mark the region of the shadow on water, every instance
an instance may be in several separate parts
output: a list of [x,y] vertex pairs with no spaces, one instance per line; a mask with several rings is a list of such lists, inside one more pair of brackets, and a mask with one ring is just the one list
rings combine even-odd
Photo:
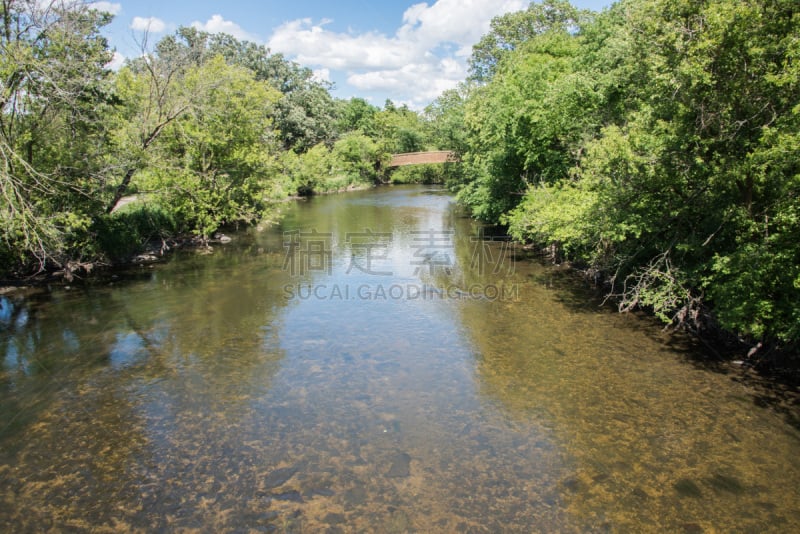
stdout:
[[786,423],[800,431],[800,373],[796,368],[780,374],[768,368],[758,369],[741,362],[743,355],[748,349],[742,346],[732,348],[726,339],[718,341],[720,348],[709,346],[714,340],[702,340],[688,332],[676,331],[644,312],[633,312],[619,314],[614,304],[606,301],[604,288],[592,284],[580,273],[568,267],[551,266],[543,255],[535,252],[525,252],[521,261],[532,261],[548,267],[543,271],[531,274],[530,279],[535,283],[554,292],[556,301],[575,313],[615,315],[614,328],[629,329],[649,338],[667,349],[671,354],[679,356],[682,361],[700,370],[726,376],[733,382],[741,384],[749,391],[747,397],[754,407],[769,408],[783,416]]

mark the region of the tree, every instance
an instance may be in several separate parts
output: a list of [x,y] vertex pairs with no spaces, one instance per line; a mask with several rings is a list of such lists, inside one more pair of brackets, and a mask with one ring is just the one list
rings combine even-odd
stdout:
[[579,50],[579,39],[563,30],[554,30],[534,37],[515,52],[505,57],[491,82],[474,92],[466,108],[465,118],[470,148],[465,154],[466,174],[469,178],[459,193],[459,198],[471,208],[474,215],[487,221],[498,222],[501,216],[515,207],[530,186],[538,184],[552,183],[565,177],[578,156],[585,131],[591,127],[592,111],[596,105],[592,81],[576,72],[574,66]]
[[193,95],[183,90],[183,78],[188,68],[203,61],[202,54],[192,40],[182,43],[172,36],[168,36],[157,44],[155,53],[147,52],[147,34],[141,42],[142,55],[120,71],[116,78],[116,92],[122,103],[112,118],[115,130],[113,138],[119,166],[124,172],[106,208],[106,212],[110,213],[129,189],[132,180],[137,171],[147,166],[147,159],[151,147],[158,139],[168,125],[177,119],[191,107]]
[[286,148],[302,152],[321,142],[332,143],[336,134],[335,126],[336,122],[336,107],[333,99],[326,88],[307,79],[304,87],[297,88],[284,95],[275,108],[275,120],[282,139]]
[[468,140],[464,126],[467,104],[475,88],[470,82],[461,83],[457,88],[444,91],[437,99],[424,109],[424,118],[429,128],[428,136],[438,149],[454,151],[462,155],[468,149]]
[[388,153],[398,153],[413,152],[423,150],[427,142],[424,124],[418,114],[405,107],[396,108],[393,104],[375,115],[376,128],[382,146],[382,150]]
[[381,160],[385,155],[380,153],[379,146],[368,136],[356,131],[345,135],[335,143],[333,153],[341,165],[343,171],[352,177],[354,182],[371,183],[378,181],[377,169]]
[[0,5],[0,167],[0,225],[2,229],[2,246],[0,250],[6,264],[24,265],[33,259],[42,270],[50,262],[63,266],[77,244],[82,241],[90,221],[91,208],[102,181],[99,165],[105,133],[101,116],[111,102],[107,82],[109,73],[104,66],[111,58],[105,39],[99,35],[100,28],[111,18],[80,3],[42,2],[7,0]]
[[[699,330],[718,323],[760,347],[775,343],[786,347],[797,343],[800,312],[800,224],[797,210],[800,187],[797,152],[800,84],[797,37],[800,24],[793,1],[763,0],[757,2],[633,0],[613,9],[580,32],[581,44],[573,67],[596,92],[588,114],[601,128],[587,124],[577,145],[577,157],[564,179],[531,187],[521,205],[506,219],[515,235],[558,245],[573,258],[611,275],[611,292],[623,310],[646,307],[667,322]],[[490,98],[503,89],[495,83],[504,76],[505,58],[487,89]],[[528,160],[537,147],[528,145],[521,151]]]
[[342,133],[354,131],[359,131],[374,138],[377,134],[377,128],[375,119],[379,109],[360,98],[352,98],[348,100],[340,100],[338,113],[337,130]]
[[284,58],[283,54],[272,54],[267,47],[248,41],[241,41],[228,34],[210,34],[193,28],[181,27],[174,36],[168,36],[158,43],[158,56],[169,64],[176,65],[182,64],[199,66],[213,57],[222,56],[227,64],[249,69],[256,81],[264,81],[284,95],[280,101],[270,108],[285,148],[302,152],[320,142],[332,144],[335,138],[336,106],[329,92],[330,84],[315,79],[312,70]]
[[187,226],[206,238],[222,224],[242,221],[255,222],[266,214],[273,201],[285,197],[288,192],[276,175],[275,162],[278,151],[277,139],[272,130],[271,108],[282,96],[266,83],[254,80],[253,73],[246,68],[227,65],[221,56],[215,56],[199,66],[189,69],[184,77],[182,91],[192,95],[193,103],[190,109],[168,127],[163,136],[165,163],[170,163],[152,171],[156,178],[162,202],[173,207]]
[[487,82],[493,77],[502,58],[536,36],[552,31],[570,32],[578,29],[588,19],[588,12],[580,11],[572,6],[567,0],[545,0],[541,3],[531,2],[525,11],[509,13],[494,18],[491,22],[491,29],[473,48],[472,55],[469,60],[470,76],[473,81]]

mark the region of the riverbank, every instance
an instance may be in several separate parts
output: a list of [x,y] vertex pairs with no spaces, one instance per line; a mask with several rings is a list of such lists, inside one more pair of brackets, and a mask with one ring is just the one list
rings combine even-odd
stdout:
[[108,261],[104,260],[68,262],[66,265],[26,276],[11,278],[0,279],[0,294],[7,294],[17,290],[24,290],[35,287],[57,283],[67,284],[104,273],[110,273],[116,270],[152,264],[163,261],[172,252],[182,249],[208,249],[211,245],[229,243],[230,238],[224,234],[218,232],[214,238],[208,239],[188,235],[167,237],[149,241],[125,259],[117,261]]
[[[124,258],[113,262],[73,262],[64,267],[32,276],[0,281],[0,295],[51,284],[69,285],[81,280],[93,277],[100,277],[133,267],[142,267],[162,262],[172,253],[179,250],[196,249],[204,253],[212,253],[213,247],[230,243],[230,238],[225,232],[230,233],[232,229],[223,229],[207,239],[192,235],[178,235],[150,240],[146,244]],[[724,361],[744,369],[754,369],[764,375],[789,384],[800,384],[800,359],[795,351],[780,350],[766,343],[754,344],[723,330],[713,320],[711,312],[707,311],[706,329],[699,331],[683,327],[672,328],[673,332],[689,333],[695,339],[700,350],[707,355],[708,361]],[[568,269],[597,291],[599,298],[605,302],[612,303],[623,313],[617,301],[610,295],[610,278],[598,270],[563,260],[556,247],[541,247],[528,243],[523,247],[536,253],[542,261]],[[344,188],[328,191],[315,191],[309,195],[288,197],[281,201],[282,206],[304,201],[311,197],[361,192],[378,187],[394,187],[398,184],[351,184]],[[254,225],[264,227],[277,223],[282,218],[279,214],[268,221]],[[645,309],[645,313],[654,314]]]
[[[70,284],[77,280],[132,267],[148,265],[163,261],[173,252],[178,250],[197,249],[206,253],[211,252],[214,245],[226,245],[231,239],[227,234],[241,225],[223,226],[209,238],[186,233],[171,234],[164,229],[158,228],[159,237],[149,239],[141,245],[115,259],[99,258],[92,260],[70,261],[63,265],[51,267],[39,272],[0,279],[0,295],[55,283]],[[393,184],[377,184],[358,183],[336,189],[311,191],[306,195],[290,195],[279,201],[281,205],[293,202],[303,201],[313,196],[330,195],[368,190],[380,186]],[[119,201],[109,216],[126,217],[125,210],[147,209],[146,196],[140,195],[128,195]],[[278,211],[277,216],[251,225],[262,228],[276,223],[281,219]]]
[[[764,377],[775,380],[792,387],[800,387],[800,355],[797,347],[781,347],[777,343],[766,340],[756,341],[744,338],[722,328],[715,319],[713,309],[705,307],[697,312],[703,318],[689,323],[670,324],[663,326],[664,330],[676,334],[687,334],[695,340],[698,350],[707,355],[708,362],[725,362],[744,370],[752,369]],[[635,312],[646,314],[655,319],[655,313],[644,305],[631,309],[626,309],[625,304],[613,292],[613,278],[608,274],[586,265],[565,260],[559,249],[555,245],[543,246],[528,242],[520,245],[540,256],[543,262],[567,269],[597,291],[598,296],[604,304],[611,304],[622,314]]]

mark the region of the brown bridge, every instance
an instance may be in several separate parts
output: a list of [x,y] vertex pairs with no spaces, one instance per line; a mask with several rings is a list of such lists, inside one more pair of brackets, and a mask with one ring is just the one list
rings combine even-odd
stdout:
[[455,152],[451,151],[430,151],[428,152],[419,152],[395,154],[390,162],[389,167],[396,167],[409,165],[428,164],[438,163],[459,162],[460,160]]

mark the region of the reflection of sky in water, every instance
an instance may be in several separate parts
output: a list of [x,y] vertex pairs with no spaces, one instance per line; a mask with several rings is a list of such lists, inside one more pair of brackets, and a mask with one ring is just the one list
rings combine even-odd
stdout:
[[[236,233],[234,242],[206,256],[186,250],[164,265],[122,273],[120,282],[101,281],[86,289],[39,294],[25,302],[0,297],[0,524],[8,531],[57,528],[165,531],[182,530],[417,531],[793,531],[800,525],[798,433],[778,412],[752,405],[756,394],[739,382],[687,363],[688,353],[679,343],[667,344],[656,325],[602,311],[574,284],[536,263],[523,262],[495,274],[473,262],[477,250],[501,257],[503,244],[475,242],[478,225],[453,213],[448,196],[422,187],[398,187],[312,199],[287,208],[285,219],[274,229]],[[286,271],[286,231],[330,233],[330,268],[295,274]],[[409,298],[408,288],[501,284],[517,284],[515,299]],[[353,260],[367,260],[366,252],[346,236],[366,230],[392,235],[372,269],[392,272],[381,276],[353,267]],[[432,274],[419,262],[426,231],[454,233]]]
[[120,333],[117,334],[117,341],[111,349],[109,355],[109,362],[112,368],[119,370],[135,363],[147,355],[141,337],[134,333]]

